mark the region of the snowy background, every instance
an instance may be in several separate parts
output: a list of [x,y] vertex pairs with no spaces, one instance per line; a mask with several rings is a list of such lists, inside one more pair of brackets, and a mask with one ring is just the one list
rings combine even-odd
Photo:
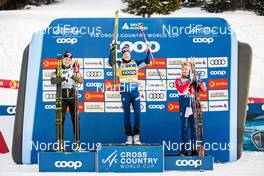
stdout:
[[[121,0],[60,0],[59,2],[48,6],[42,6],[38,7],[28,6],[24,10],[0,11],[0,79],[19,80],[20,71],[23,51],[30,42],[33,33],[46,28],[55,18],[94,17],[114,17],[114,11],[123,7]],[[264,17],[256,16],[254,12],[242,11],[227,12],[219,14],[211,14],[200,10],[200,8],[183,8],[165,17],[221,17],[226,19],[233,28],[236,33],[239,40],[250,44],[253,50],[253,67],[251,77],[250,90],[249,97],[259,97],[264,98],[264,93],[263,89],[264,85]],[[264,176],[264,152],[252,153],[243,153],[242,159],[236,162],[225,164],[215,164],[215,171],[211,172],[167,172],[163,174],[150,174],[153,175],[232,175],[247,175],[251,174],[255,176],[259,175]],[[11,158],[11,153],[3,155],[0,154],[0,176],[13,175],[54,175],[52,174],[41,174],[37,172],[37,166],[19,166],[14,164]],[[0,128],[7,142],[9,147],[12,146],[12,137],[14,117],[2,117],[0,119]],[[17,90],[5,89],[0,89],[0,105],[16,105]],[[120,17],[132,17],[134,16],[120,12]],[[92,175],[86,173],[80,175]],[[157,15],[152,17],[162,17]],[[76,175],[72,173],[68,175]]]

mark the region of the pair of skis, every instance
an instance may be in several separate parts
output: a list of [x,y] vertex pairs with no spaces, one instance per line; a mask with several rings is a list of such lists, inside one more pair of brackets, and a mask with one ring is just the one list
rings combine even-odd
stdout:
[[[58,151],[64,151],[64,131],[62,115],[62,84],[61,82],[56,85],[56,139],[58,146]],[[78,84],[76,81],[75,86],[75,120],[74,127],[75,131],[74,137],[74,141],[77,146],[76,145],[76,149],[79,149],[79,135],[80,137],[79,130],[79,118],[78,99]],[[56,77],[58,78],[62,78],[62,59],[63,59],[61,54],[60,53],[57,57],[57,64]],[[79,73],[79,69],[78,65],[75,64],[74,71],[76,77],[77,75],[78,71]]]

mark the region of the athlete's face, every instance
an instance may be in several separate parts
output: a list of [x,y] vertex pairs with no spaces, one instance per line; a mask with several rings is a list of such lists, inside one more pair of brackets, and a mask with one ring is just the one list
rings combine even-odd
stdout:
[[131,58],[130,52],[125,52],[122,57],[125,61],[129,61]]
[[185,77],[189,77],[189,69],[190,69],[189,65],[183,65],[182,68],[182,76]]
[[68,57],[65,57],[63,60],[63,64],[67,67],[69,67],[71,63],[72,59]]

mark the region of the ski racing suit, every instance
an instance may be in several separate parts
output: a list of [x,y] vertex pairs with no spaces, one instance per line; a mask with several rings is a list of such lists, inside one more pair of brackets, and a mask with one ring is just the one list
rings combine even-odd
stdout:
[[61,83],[62,89],[62,134],[64,134],[64,125],[67,107],[69,107],[69,110],[71,115],[71,119],[73,127],[73,131],[75,142],[78,143],[80,142],[79,114],[77,114],[77,119],[76,117],[77,122],[75,127],[76,106],[78,107],[75,102],[78,98],[75,92],[76,92],[76,82],[78,83],[82,83],[82,78],[83,77],[79,78],[74,74],[74,64],[66,68],[65,65],[62,65],[62,78],[56,78],[56,74],[52,75],[51,79],[51,83],[53,84],[57,84]]
[[[150,62],[151,55],[150,50],[147,50],[146,58],[143,60],[131,60],[127,62],[123,60],[121,61],[117,61],[117,72],[119,77],[120,83],[120,90],[121,98],[124,114],[124,120],[125,134],[128,136],[140,135],[140,117],[141,109],[140,96],[138,78],[138,70],[146,66],[146,64],[149,64]],[[131,103],[134,110],[134,117],[135,115],[133,130],[131,125],[130,116],[130,107]],[[111,51],[110,52],[109,61],[109,65],[112,66],[113,65],[113,61]]]
[[[195,107],[194,94],[194,90],[192,82],[189,79],[181,77],[183,78],[177,78],[175,81],[176,89],[178,90],[179,98],[179,110],[181,122],[181,137],[182,143],[181,147],[184,151],[186,148],[185,144],[187,143],[188,133],[188,125],[190,128],[190,135],[192,147],[193,151],[196,147],[197,135],[197,120],[194,114],[196,110]],[[206,88],[204,84],[200,81],[198,81],[198,88],[199,92],[205,92]]]

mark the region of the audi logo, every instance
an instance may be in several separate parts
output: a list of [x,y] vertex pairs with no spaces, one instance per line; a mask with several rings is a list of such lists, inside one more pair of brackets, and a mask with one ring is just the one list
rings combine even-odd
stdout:
[[211,71],[210,74],[213,75],[222,75],[220,76],[226,75],[226,71],[224,70],[219,70],[217,71]]
[[55,167],[58,168],[70,168],[77,169],[81,167],[82,166],[82,162],[80,161],[56,161],[55,163]]
[[194,166],[195,168],[202,165],[202,160],[177,160],[176,163],[176,165],[181,167],[184,166]]
[[210,61],[210,64],[213,65],[225,65],[226,64],[226,60],[224,59],[214,59]]
[[174,93],[170,93],[169,96],[171,98],[178,98],[180,96],[178,94]]
[[164,93],[151,93],[147,96],[151,99],[163,99],[165,97]]
[[59,44],[66,44],[64,43],[68,44],[72,44],[72,45],[78,42],[78,39],[76,38],[57,38],[56,42]]
[[193,38],[193,43],[205,43],[209,44],[214,42],[214,39],[212,38]]
[[45,109],[56,109],[56,105],[45,105]]
[[165,105],[162,104],[158,105],[152,104],[154,105],[149,105],[149,109],[160,109],[161,110],[165,108]]
[[47,93],[46,95],[45,93],[45,98],[48,99],[56,99],[56,93]]
[[104,85],[101,83],[86,83],[86,87],[102,87]]
[[101,77],[102,76],[102,72],[98,71],[87,71],[86,74],[87,77]]
[[16,112],[16,107],[8,107],[7,109],[7,113],[10,114],[15,114]]

